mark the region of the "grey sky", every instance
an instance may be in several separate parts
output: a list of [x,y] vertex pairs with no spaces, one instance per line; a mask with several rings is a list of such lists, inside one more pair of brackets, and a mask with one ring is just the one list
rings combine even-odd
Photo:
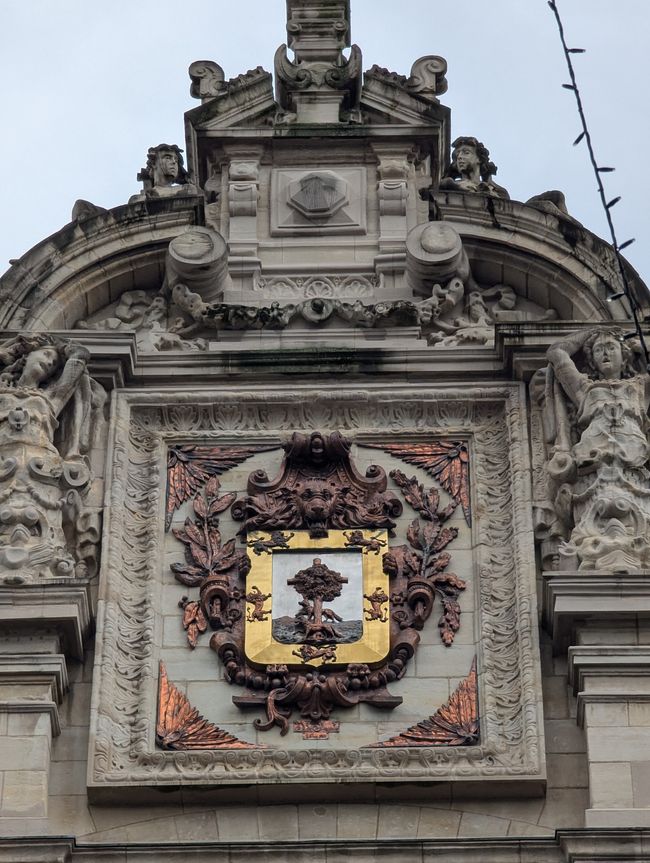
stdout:
[[[199,0],[187,5],[165,0],[0,0],[0,95],[4,120],[0,143],[4,169],[0,242],[0,273],[9,262],[68,222],[74,200],[82,197],[106,208],[122,204],[140,187],[135,178],[149,146],[163,142],[183,144],[183,112],[199,104],[189,96],[188,64],[199,58],[220,62],[229,78],[260,64],[271,71],[275,48],[285,40],[285,0],[246,0],[238,5],[222,0]],[[545,0],[465,0],[464,4],[427,0],[352,0],[352,36],[363,52],[365,69],[375,63],[406,75],[416,57],[431,53],[444,55],[449,63],[449,89],[441,100],[452,109],[452,135],[472,134],[484,141],[499,169],[497,180],[519,201],[551,188],[564,190],[571,213],[597,234],[608,236],[584,146],[571,147],[580,127],[572,94],[560,87],[568,79],[553,18]],[[646,154],[650,133],[647,90],[650,79],[650,54],[647,50],[650,15],[649,0],[558,0],[569,42],[588,51],[575,60],[599,161],[618,170],[605,178],[609,197],[623,196],[613,211],[620,240],[633,236],[638,240],[625,254],[646,281],[650,280],[647,204],[650,185]]]

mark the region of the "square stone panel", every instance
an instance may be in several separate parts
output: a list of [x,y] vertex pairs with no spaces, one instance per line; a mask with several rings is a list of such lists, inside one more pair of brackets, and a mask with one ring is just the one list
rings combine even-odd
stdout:
[[[124,798],[132,792],[139,800],[161,788],[183,787],[199,789],[245,785],[254,797],[256,788],[283,783],[285,796],[294,787],[297,800],[306,793],[327,795],[328,786],[342,782],[357,784],[360,797],[374,797],[376,782],[423,784],[444,781],[458,783],[497,782],[509,784],[508,793],[538,793],[545,776],[532,528],[526,478],[529,454],[519,385],[485,385],[453,389],[402,389],[398,396],[370,391],[322,393],[319,401],[306,394],[266,391],[263,396],[223,387],[193,394],[191,403],[184,392],[118,393],[112,421],[111,493],[104,535],[89,757],[89,792],[94,799]],[[286,432],[323,429],[323,398],[327,401],[327,431],[339,430],[360,444],[464,438],[470,451],[473,525],[464,529],[458,561],[469,586],[461,601],[475,627],[449,649],[439,642],[421,645],[403,681],[405,695],[414,687],[421,695],[405,697],[403,717],[365,705],[336,717],[347,729],[326,741],[252,732],[251,714],[239,714],[231,700],[237,687],[227,685],[207,643],[194,654],[174,641],[165,647],[163,621],[171,582],[170,565],[180,550],[164,529],[167,451],[171,444],[194,442],[215,445],[279,443]],[[168,663],[170,680],[181,687],[205,717],[245,741],[267,744],[256,748],[171,752],[157,748],[155,740],[159,660]],[[404,731],[408,726],[434,712],[468,672],[474,654],[477,658],[481,733],[479,745],[372,748],[368,745]],[[360,445],[355,458],[360,469],[377,460],[388,468],[398,462]],[[232,471],[232,488],[242,494],[250,467],[245,463]],[[405,513],[395,528],[402,535],[413,515]],[[428,622],[435,634],[438,607]],[[409,475],[417,470],[400,464]]]

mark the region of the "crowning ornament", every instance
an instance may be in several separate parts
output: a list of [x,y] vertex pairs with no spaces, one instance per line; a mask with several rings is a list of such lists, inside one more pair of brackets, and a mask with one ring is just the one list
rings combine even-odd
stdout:
[[[232,697],[237,707],[265,709],[266,721],[254,720],[258,731],[278,727],[286,735],[294,709],[301,713],[293,728],[307,739],[321,739],[338,730],[339,721],[330,719],[333,709],[365,702],[389,710],[403,702],[386,687],[403,676],[419,642],[419,634],[439,597],[443,611],[438,623],[443,644],[450,646],[460,625],[459,596],[466,582],[447,570],[451,558],[446,549],[459,532],[446,524],[465,495],[461,493],[442,509],[439,494],[397,470],[390,473],[404,500],[418,515],[406,530],[407,545],[389,547],[389,538],[403,509],[402,501],[388,490],[386,471],[372,464],[362,476],[351,461],[350,442],[337,432],[326,435],[316,432],[309,435],[295,433],[287,445],[279,475],[271,481],[263,470],[250,474],[246,496],[236,501],[234,494],[221,495],[219,479],[213,474],[193,499],[194,516],[173,534],[186,548],[186,562],[171,565],[177,581],[200,590],[198,600],[182,599],[183,621],[191,648],[209,627],[213,630],[210,645],[222,660],[227,681],[249,691]],[[238,534],[246,550],[236,548],[235,538],[222,542],[218,516],[229,508],[234,519],[244,523]],[[450,445],[455,453],[459,445],[442,443],[438,454],[444,458]],[[244,460],[232,451],[234,462]]]

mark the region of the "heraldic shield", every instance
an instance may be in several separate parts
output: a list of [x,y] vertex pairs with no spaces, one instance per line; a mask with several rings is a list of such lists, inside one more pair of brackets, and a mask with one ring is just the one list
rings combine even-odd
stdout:
[[384,660],[390,651],[389,592],[388,575],[383,571],[382,556],[388,545],[387,530],[356,530],[344,531],[329,530],[326,537],[311,537],[309,531],[281,532],[254,532],[248,535],[250,566],[246,586],[245,653],[251,665],[283,664],[289,666],[329,666],[364,663],[372,667]]

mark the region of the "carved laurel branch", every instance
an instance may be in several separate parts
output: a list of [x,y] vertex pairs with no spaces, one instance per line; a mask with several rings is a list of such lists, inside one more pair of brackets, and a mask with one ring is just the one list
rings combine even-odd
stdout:
[[[96,786],[136,783],[175,784],[181,775],[187,783],[275,780],[360,781],[383,777],[392,780],[541,774],[537,710],[536,621],[530,516],[521,502],[526,499],[527,444],[520,388],[500,385],[463,390],[428,390],[426,398],[417,390],[403,390],[395,397],[357,390],[324,392],[318,401],[302,401],[302,395],[268,391],[261,402],[259,394],[217,388],[209,393],[166,393],[163,402],[159,393],[118,394],[112,429],[110,503],[107,512],[105,559],[98,612],[98,640],[95,673],[99,708],[93,718],[92,783]],[[162,470],[166,465],[167,441],[205,439],[212,434],[276,434],[279,430],[328,426],[361,434],[364,442],[385,438],[386,430],[412,437],[426,429],[433,435],[471,437],[474,456],[473,479],[483,514],[476,527],[483,689],[482,743],[474,747],[428,747],[355,750],[258,750],[169,753],[155,750],[149,718],[156,700],[154,641],[155,618],[152,598],[161,565],[157,555]]]
[[405,746],[471,746],[479,744],[480,734],[476,658],[474,658],[469,674],[458,686],[447,703],[437,710],[435,714],[385,741],[370,745],[374,748]]
[[409,613],[402,607],[392,614],[401,627],[411,626],[421,630],[431,610],[430,596],[435,589],[443,604],[443,613],[438,624],[442,641],[448,647],[453,643],[454,637],[460,626],[460,607],[457,596],[466,589],[466,583],[453,573],[444,571],[452,558],[443,550],[458,536],[458,528],[443,526],[456,509],[455,501],[443,509],[439,509],[440,495],[433,487],[427,493],[415,477],[408,479],[400,470],[392,470],[391,475],[409,504],[425,520],[423,526],[417,518],[410,525],[407,531],[407,538],[415,553],[410,552],[404,545],[384,555],[384,570],[390,575],[399,575],[406,579],[405,589],[391,596],[393,605],[409,606]]

